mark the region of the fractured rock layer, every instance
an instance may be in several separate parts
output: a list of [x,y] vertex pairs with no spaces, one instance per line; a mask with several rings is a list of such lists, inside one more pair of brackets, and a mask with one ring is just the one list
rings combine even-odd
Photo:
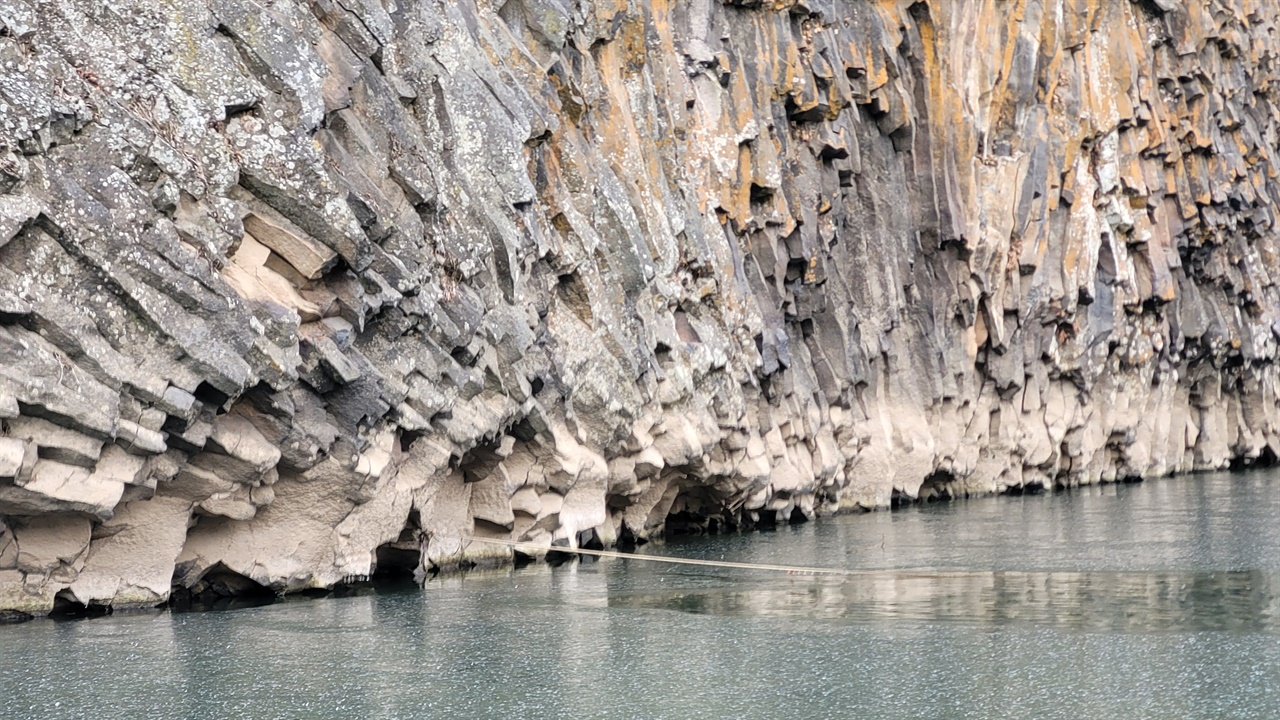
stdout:
[[1271,457],[1279,450],[1277,253],[1278,5],[1260,0],[930,1],[400,0],[143,0],[135,2],[4,0],[0,19],[0,609],[45,614],[61,602],[119,606],[163,603],[175,586],[193,592],[326,587],[375,572],[376,559],[423,547],[427,567],[510,559],[510,550],[469,537],[606,545],[673,527],[738,526],[922,497],[996,492],[1161,475]]

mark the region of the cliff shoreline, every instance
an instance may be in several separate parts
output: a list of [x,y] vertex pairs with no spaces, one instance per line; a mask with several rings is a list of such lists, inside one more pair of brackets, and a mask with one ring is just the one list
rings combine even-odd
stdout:
[[[487,555],[476,560],[452,558],[445,564],[424,566],[425,554],[415,552],[413,561],[394,563],[387,567],[375,562],[373,575],[362,578],[347,578],[326,588],[314,588],[301,592],[310,599],[342,598],[350,595],[400,589],[412,586],[420,589],[427,583],[438,579],[510,569],[517,571],[529,565],[542,563],[557,566],[570,563],[599,560],[579,553],[578,549],[605,549],[602,545],[588,541],[571,548],[565,543],[528,554],[517,550],[504,558]],[[192,612],[241,609],[273,604],[296,595],[278,592],[223,568],[208,576],[200,594],[178,585],[165,601],[156,605],[80,604],[63,597],[45,617],[57,621],[77,620],[126,614],[142,614],[162,612]],[[994,500],[998,495],[955,497],[945,496],[894,502],[888,507],[875,510],[843,509],[797,522],[820,522],[841,516],[864,515],[873,512],[899,512],[911,507],[939,502]],[[766,532],[795,523],[787,522],[729,529],[687,530],[636,542],[620,541],[612,549],[631,552],[652,542],[663,543],[672,536],[684,538],[725,534]],[[16,610],[1,610],[0,625],[28,622],[37,619],[38,615]],[[1015,490],[1004,495],[1067,493],[1079,488],[1061,487],[1054,490]],[[1128,484],[1140,481],[1130,480],[1115,483]]]
[[0,609],[45,615],[57,605],[140,607],[247,581],[281,593],[327,588],[367,575],[428,537],[426,566],[510,561],[510,550],[466,542],[471,536],[602,547],[688,525],[741,526],[939,496],[977,495],[1146,478],[1274,460],[1280,452],[1280,251],[1273,216],[1280,199],[1280,88],[1276,76],[1280,6],[1260,0],[1021,1],[649,0],[145,0],[120,7],[87,1],[9,0],[0,11]]

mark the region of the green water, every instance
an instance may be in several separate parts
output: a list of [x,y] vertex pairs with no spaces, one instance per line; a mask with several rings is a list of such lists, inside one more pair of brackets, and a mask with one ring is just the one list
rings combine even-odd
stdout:
[[867,569],[858,577],[816,577],[614,560],[486,573],[353,597],[294,601],[236,611],[118,616],[75,622],[40,621],[0,629],[0,718],[1280,718],[1280,474],[1257,472],[1159,481],[1037,497],[988,499],[832,519],[767,533],[678,540],[640,552],[735,561]]

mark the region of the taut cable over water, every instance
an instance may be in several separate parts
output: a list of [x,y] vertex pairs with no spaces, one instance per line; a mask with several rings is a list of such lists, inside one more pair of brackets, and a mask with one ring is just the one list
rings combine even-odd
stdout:
[[470,541],[507,546],[517,550],[523,548],[538,551],[551,551],[600,557],[617,558],[675,564],[772,571],[784,571],[789,573],[852,576],[872,574],[883,574],[884,570],[858,570],[785,565],[717,561],[635,554],[612,551],[562,547],[547,547],[533,543],[490,538],[481,538],[473,537]]

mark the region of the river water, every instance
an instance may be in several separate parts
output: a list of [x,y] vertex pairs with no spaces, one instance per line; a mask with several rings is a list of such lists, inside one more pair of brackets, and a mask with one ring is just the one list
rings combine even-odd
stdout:
[[717,560],[866,569],[854,577],[823,577],[610,559],[482,573],[349,597],[291,601],[235,611],[122,615],[76,622],[39,621],[0,629],[0,718],[1238,718],[1280,718],[1280,473],[1257,471],[1094,488],[1043,496],[982,499],[830,519],[764,533],[681,539],[642,547],[639,552]]

